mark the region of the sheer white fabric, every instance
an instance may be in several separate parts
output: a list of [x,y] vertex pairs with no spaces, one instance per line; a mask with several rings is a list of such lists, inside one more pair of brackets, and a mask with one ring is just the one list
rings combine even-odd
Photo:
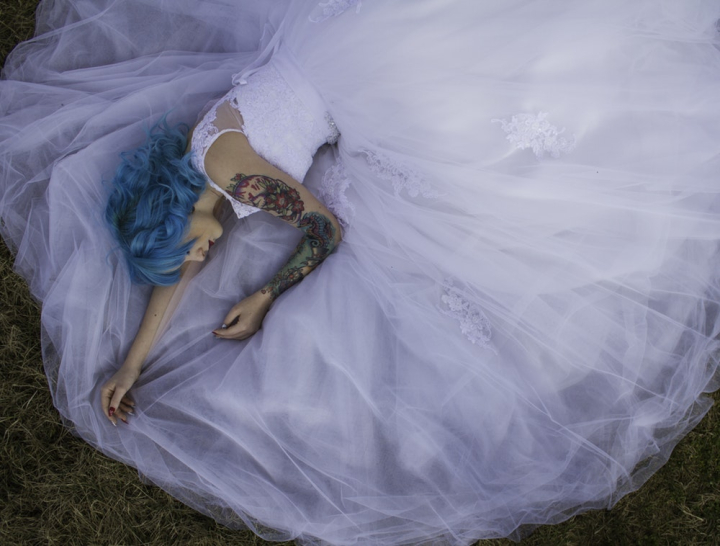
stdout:
[[[648,479],[710,406],[702,393],[717,388],[720,323],[720,155],[720,43],[715,25],[720,9],[715,0],[592,0],[560,4],[553,0],[370,0],[319,22],[311,22],[319,1],[127,0],[58,0],[41,5],[38,38],[19,47],[9,59],[0,88],[0,227],[35,295],[43,301],[43,354],[55,404],[73,431],[108,455],[136,467],[143,477],[228,526],[250,528],[265,538],[309,544],[466,544],[483,537],[520,536],[536,525],[559,522],[584,509],[607,508]],[[314,130],[301,123],[276,136],[271,124],[240,107],[248,139],[255,133],[297,174],[311,191],[349,213],[344,242],[319,267],[275,302],[258,333],[244,342],[221,342],[210,336],[230,307],[265,284],[293,252],[301,232],[267,214],[223,218],[226,231],[186,290],[131,393],[138,405],[130,426],[113,428],[101,414],[98,388],[121,364],[139,327],[150,289],[132,286],[102,219],[108,181],[119,163],[118,154],[143,142],[145,129],[164,114],[192,125],[205,104],[228,93],[232,80],[258,86],[270,61],[311,116]],[[327,135],[326,111],[343,131],[337,147],[323,147],[301,167],[284,146],[293,137],[311,154]],[[520,114],[534,117],[538,127],[513,141],[501,126]],[[562,137],[574,146],[567,154],[555,146]]]

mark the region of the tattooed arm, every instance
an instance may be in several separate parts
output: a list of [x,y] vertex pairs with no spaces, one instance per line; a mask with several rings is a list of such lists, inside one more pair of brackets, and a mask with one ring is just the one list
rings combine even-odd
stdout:
[[231,179],[232,183],[228,188],[230,195],[242,202],[270,212],[301,229],[305,234],[287,263],[261,291],[275,299],[288,288],[301,280],[331,253],[340,240],[340,230],[336,219],[327,211],[309,209],[297,190],[284,181],[264,175],[246,175],[239,172]]
[[262,319],[273,301],[288,288],[300,281],[328,256],[341,241],[341,230],[337,219],[302,185],[258,156],[241,133],[226,133],[217,139],[208,152],[205,162],[206,172],[216,184],[224,188],[234,198],[244,203],[264,210],[303,231],[304,235],[288,261],[269,282],[258,291],[235,306],[226,317],[225,323],[232,327],[215,331],[217,337],[244,339],[259,329]]

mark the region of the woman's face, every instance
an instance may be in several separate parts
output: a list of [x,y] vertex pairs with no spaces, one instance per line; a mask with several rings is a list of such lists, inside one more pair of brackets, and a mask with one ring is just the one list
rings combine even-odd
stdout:
[[194,244],[187,254],[184,262],[195,261],[204,261],[207,254],[210,248],[223,232],[222,226],[212,213],[212,209],[205,207],[196,205],[189,217],[189,228],[186,240],[196,239]]

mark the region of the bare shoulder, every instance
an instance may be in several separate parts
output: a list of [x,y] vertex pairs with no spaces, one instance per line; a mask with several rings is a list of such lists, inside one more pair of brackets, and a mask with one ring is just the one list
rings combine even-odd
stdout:
[[[250,145],[246,136],[240,132],[230,131],[219,136],[212,144],[205,155],[205,170],[210,178],[220,187],[226,189],[231,178],[239,171],[245,172],[256,171],[260,168],[266,170],[268,165]],[[280,174],[279,170],[275,170],[275,174]]]

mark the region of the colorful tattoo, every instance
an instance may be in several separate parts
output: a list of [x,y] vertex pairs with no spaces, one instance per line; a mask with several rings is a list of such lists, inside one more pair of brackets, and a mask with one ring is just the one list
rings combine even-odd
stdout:
[[273,300],[290,287],[300,281],[332,252],[335,247],[335,228],[327,217],[317,212],[305,213],[298,225],[304,231],[305,235],[286,264],[261,291],[263,294],[270,292]]
[[286,184],[281,180],[262,175],[246,175],[238,172],[231,180],[233,184],[227,187],[231,196],[239,201],[276,214],[282,219],[292,223],[298,222],[304,210],[304,204],[296,190]]
[[238,172],[231,180],[232,184],[228,186],[228,191],[237,200],[275,214],[282,219],[299,227],[305,234],[286,264],[261,291],[264,294],[271,293],[272,301],[289,288],[300,281],[332,252],[335,247],[336,228],[328,217],[318,212],[304,212],[304,204],[298,191],[288,185],[281,180],[262,175],[246,175]]

